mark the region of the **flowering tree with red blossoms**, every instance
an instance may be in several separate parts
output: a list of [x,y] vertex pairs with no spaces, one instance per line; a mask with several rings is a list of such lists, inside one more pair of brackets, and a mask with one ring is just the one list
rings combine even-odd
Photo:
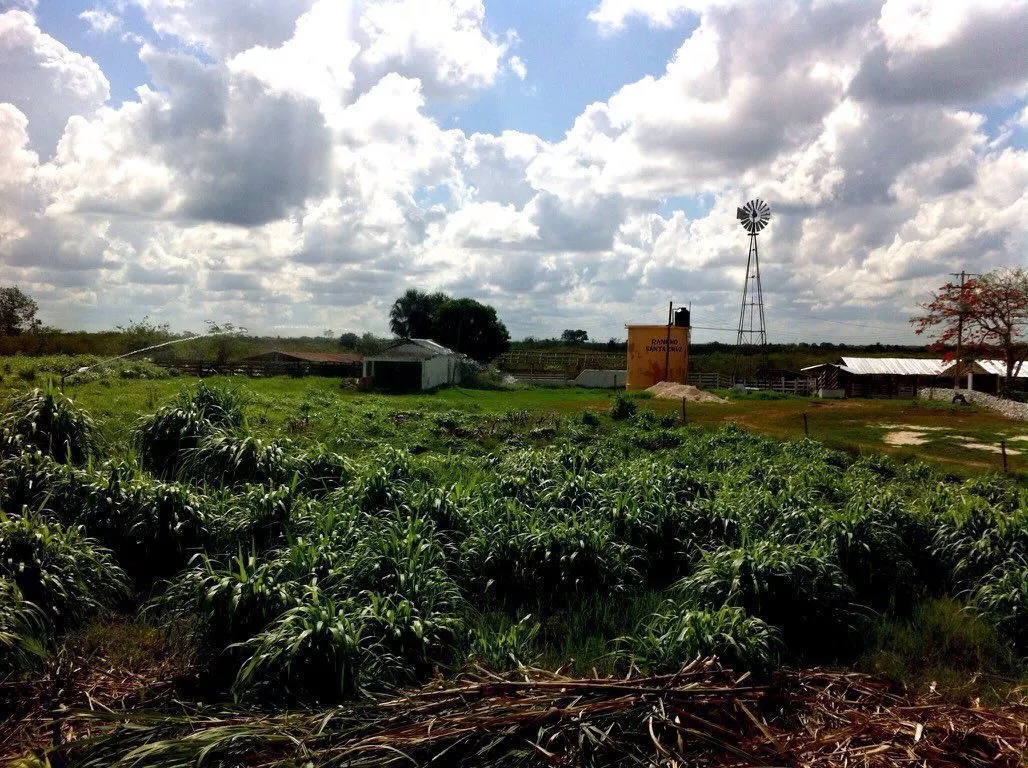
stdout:
[[1007,383],[1028,355],[1028,271],[1019,268],[998,270],[966,280],[963,285],[948,282],[932,295],[932,300],[919,305],[923,313],[910,319],[918,335],[929,332],[934,336],[933,348],[946,351],[948,359],[953,357],[953,349],[962,337],[962,358],[1001,357],[1005,362]]

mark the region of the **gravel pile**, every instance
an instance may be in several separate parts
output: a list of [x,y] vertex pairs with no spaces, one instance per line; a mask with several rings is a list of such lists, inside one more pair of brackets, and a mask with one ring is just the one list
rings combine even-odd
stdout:
[[677,400],[684,399],[691,402],[728,402],[727,400],[693,386],[671,382],[660,382],[645,390],[652,393],[655,398]]

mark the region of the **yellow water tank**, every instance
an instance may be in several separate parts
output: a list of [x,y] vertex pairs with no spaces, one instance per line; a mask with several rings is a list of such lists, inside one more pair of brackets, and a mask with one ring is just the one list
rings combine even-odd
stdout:
[[688,327],[679,325],[628,325],[627,377],[627,389],[645,389],[662,381],[686,384],[688,369]]

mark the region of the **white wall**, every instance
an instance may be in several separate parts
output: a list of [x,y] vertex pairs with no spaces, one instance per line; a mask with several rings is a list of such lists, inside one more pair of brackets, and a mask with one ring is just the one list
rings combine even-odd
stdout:
[[459,358],[455,355],[443,355],[424,361],[422,365],[422,389],[427,390],[453,383],[460,383],[460,371],[458,365]]
[[620,370],[584,369],[574,380],[575,385],[590,388],[621,388],[625,387],[627,378],[627,370]]

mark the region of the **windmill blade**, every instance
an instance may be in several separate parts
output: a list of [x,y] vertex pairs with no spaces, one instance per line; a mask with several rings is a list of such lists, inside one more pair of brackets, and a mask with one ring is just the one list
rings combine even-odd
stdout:
[[751,234],[759,233],[767,224],[771,217],[770,206],[764,200],[757,198],[749,201],[739,208],[737,208],[737,218],[745,229]]

